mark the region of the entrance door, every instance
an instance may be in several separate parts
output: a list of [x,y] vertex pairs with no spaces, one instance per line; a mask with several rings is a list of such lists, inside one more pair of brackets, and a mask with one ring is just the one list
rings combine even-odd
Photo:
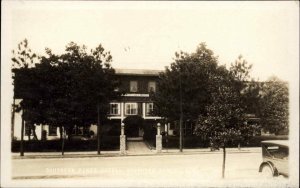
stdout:
[[126,117],[123,121],[125,125],[125,135],[128,137],[139,137],[139,130],[142,126],[143,124],[143,120],[145,120],[141,117],[137,115],[133,115],[135,116],[130,116]]
[[138,137],[139,135],[139,125],[133,123],[129,123],[125,125],[125,135],[128,137]]

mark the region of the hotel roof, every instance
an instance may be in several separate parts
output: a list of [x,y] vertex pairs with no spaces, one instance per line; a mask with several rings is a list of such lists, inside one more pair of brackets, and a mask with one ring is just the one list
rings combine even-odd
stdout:
[[163,72],[163,70],[159,70],[143,69],[115,69],[116,73],[116,74],[121,75],[136,75],[153,76],[158,76],[160,72]]

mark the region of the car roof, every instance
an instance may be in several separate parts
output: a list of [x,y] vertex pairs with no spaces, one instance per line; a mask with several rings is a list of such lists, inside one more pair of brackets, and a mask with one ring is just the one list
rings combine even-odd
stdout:
[[274,144],[283,146],[287,146],[288,148],[289,143],[288,145],[288,140],[267,140],[260,142],[263,144]]

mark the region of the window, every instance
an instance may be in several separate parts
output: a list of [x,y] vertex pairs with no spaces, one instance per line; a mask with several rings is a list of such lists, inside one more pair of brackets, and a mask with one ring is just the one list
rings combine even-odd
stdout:
[[149,82],[148,83],[148,92],[155,92],[156,90],[156,82],[152,81],[151,81]]
[[274,157],[280,159],[286,159],[288,157],[289,153],[289,152],[288,148],[280,146],[268,146],[267,149],[270,154]]
[[137,103],[126,103],[125,106],[125,111],[126,115],[137,115]]
[[137,92],[138,90],[138,82],[136,81],[130,81],[130,92]]
[[175,124],[174,123],[170,123],[170,127],[169,128],[170,130],[174,130],[175,128]]
[[80,126],[75,125],[72,131],[72,135],[83,135],[83,127],[78,127]]
[[57,127],[55,126],[49,125],[48,130],[49,128],[48,135],[51,136],[57,136]]
[[184,135],[193,135],[193,123],[190,121],[186,121],[188,122],[184,122],[184,128],[183,129]]
[[110,114],[113,115],[119,115],[120,113],[120,104],[118,103],[110,103]]
[[25,136],[31,136],[32,135],[31,126],[31,125],[26,123],[25,126]]
[[146,103],[146,115],[149,115],[147,116],[151,115],[151,114],[153,111],[154,106],[153,103]]
[[83,129],[83,134],[85,135],[89,135],[90,129],[90,127],[84,126]]

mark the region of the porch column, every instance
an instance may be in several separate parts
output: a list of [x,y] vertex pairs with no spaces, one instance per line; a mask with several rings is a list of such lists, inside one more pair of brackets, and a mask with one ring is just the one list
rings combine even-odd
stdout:
[[121,128],[120,143],[120,154],[125,155],[126,153],[126,135],[124,133],[124,127],[125,127],[124,123],[121,123]]
[[157,128],[156,143],[156,152],[158,153],[162,152],[162,135],[159,133],[161,132],[160,129],[161,124],[159,123],[157,124]]
[[142,116],[145,120],[146,114],[146,107],[145,103],[142,103]]

